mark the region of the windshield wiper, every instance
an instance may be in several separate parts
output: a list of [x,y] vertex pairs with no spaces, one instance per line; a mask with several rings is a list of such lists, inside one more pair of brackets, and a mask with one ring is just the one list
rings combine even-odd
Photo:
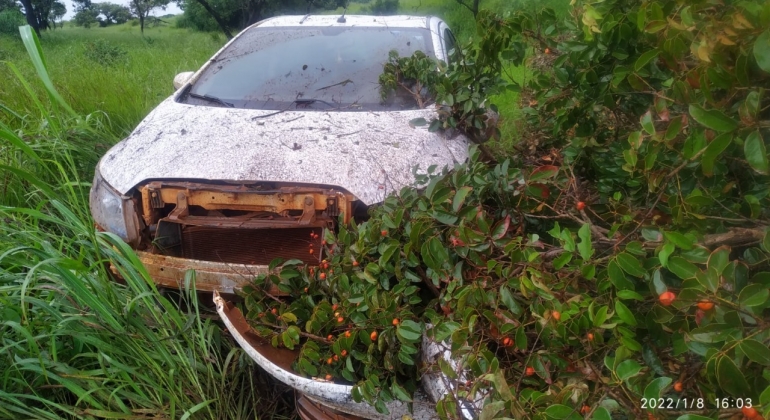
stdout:
[[234,107],[234,105],[219,98],[213,96],[207,95],[202,95],[194,93],[189,93],[188,95],[193,98],[200,99],[219,104],[230,108]]
[[293,101],[292,104],[300,105],[305,106],[310,105],[316,102],[319,102],[324,104],[332,108],[338,107],[337,106],[326,101],[319,99],[315,99],[311,98],[309,99],[298,99]]

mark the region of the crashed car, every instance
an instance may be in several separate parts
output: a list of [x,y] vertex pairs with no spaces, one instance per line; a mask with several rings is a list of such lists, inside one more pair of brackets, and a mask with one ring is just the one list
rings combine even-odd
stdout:
[[461,136],[452,139],[409,124],[413,119],[434,117],[434,109],[419,109],[410,92],[394,92],[382,98],[378,78],[391,50],[404,57],[418,51],[445,61],[455,41],[446,23],[435,17],[393,16],[305,16],[274,17],[250,26],[229,42],[196,72],[178,74],[174,81],[176,92],[156,107],[126,139],[113,146],[98,163],[90,197],[91,212],[99,229],[117,234],[134,248],[154,281],[160,286],[178,287],[188,269],[195,269],[197,290],[232,293],[260,272],[275,258],[298,259],[310,265],[320,264],[322,229],[333,229],[337,222],[366,217],[368,207],[383,201],[388,194],[414,183],[414,172],[437,164],[439,168],[467,160],[469,143]]
[[[383,201],[392,192],[414,184],[415,174],[432,166],[451,167],[468,159],[468,140],[461,135],[450,139],[410,121],[435,118],[435,109],[420,109],[412,93],[405,89],[382,94],[378,79],[392,51],[407,57],[418,51],[445,61],[455,42],[447,25],[436,17],[313,16],[279,16],[253,25],[236,36],[196,72],[181,73],[174,79],[175,93],[155,108],[126,139],[113,146],[98,163],[90,197],[91,212],[99,229],[116,234],[133,247],[156,285],[178,289],[189,270],[195,270],[197,290],[214,292],[217,308],[224,322],[249,355],[275,377],[302,392],[297,402],[302,418],[336,418],[340,412],[371,418],[382,416],[371,407],[351,401],[349,385],[323,383],[291,373],[292,352],[270,348],[251,331],[239,309],[223,299],[266,271],[275,258],[298,259],[311,266],[320,264],[323,232],[351,219],[366,219],[368,208]],[[431,399],[420,393],[411,409],[399,401],[389,408],[392,415],[430,418],[436,415]]]

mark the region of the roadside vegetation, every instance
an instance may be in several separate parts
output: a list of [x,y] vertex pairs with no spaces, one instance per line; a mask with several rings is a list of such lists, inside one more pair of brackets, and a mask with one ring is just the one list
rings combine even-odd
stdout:
[[[417,385],[422,332],[448,344],[460,370],[441,360],[435,366],[454,388],[438,406],[441,417],[457,418],[462,399],[488,393],[480,418],[595,419],[677,418],[681,420],[770,417],[770,171],[766,146],[770,131],[770,4],[749,0],[736,5],[682,4],[669,0],[647,3],[621,0],[536,3],[481,0],[478,14],[456,0],[353,1],[347,13],[389,11],[441,15],[457,33],[461,47],[453,63],[443,67],[422,57],[392,57],[382,76],[384,89],[405,78],[422,80],[442,106],[439,119],[412,123],[466,132],[478,143],[468,164],[418,177],[422,190],[404,190],[373,211],[371,220],[326,235],[327,260],[316,270],[281,261],[246,294],[245,309],[257,329],[279,346],[301,349],[297,371],[355,384],[354,397],[383,409],[389,399],[409,400]],[[86,200],[97,158],[171,93],[174,74],[196,69],[227,41],[221,24],[201,13],[201,1],[186,3],[185,15],[167,25],[141,27],[130,23],[43,31],[41,43],[30,29],[0,36],[0,328],[0,418],[241,418],[294,416],[292,395],[261,374],[196,299],[193,274],[180,296],[159,295],[131,250],[113,235],[94,232]],[[279,303],[261,293],[266,283],[276,283],[296,299]],[[23,23],[23,16],[0,10],[0,30]],[[242,7],[225,26],[234,32],[251,18]],[[658,398],[691,401],[687,409],[661,409]],[[742,398],[741,405],[716,409],[727,397]],[[116,284],[107,262],[119,271],[125,283]],[[496,104],[501,118],[490,118],[487,104]],[[342,11],[329,2],[315,9]],[[300,332],[326,339],[306,339]]]
[[[697,420],[726,417],[760,419],[770,415],[770,174],[766,140],[770,134],[770,103],[765,88],[770,77],[770,4],[752,1],[723,6],[577,0],[571,16],[561,21],[553,11],[519,11],[505,17],[482,11],[477,17],[477,40],[464,44],[454,61],[445,66],[421,54],[390,59],[380,80],[384,91],[416,83],[440,104],[437,119],[411,122],[435,130],[459,130],[476,142],[470,162],[450,170],[417,177],[425,190],[404,189],[373,211],[371,220],[326,234],[325,260],[319,269],[300,267],[293,262],[274,262],[275,272],[258,278],[245,303],[257,332],[272,338],[274,345],[300,349],[297,371],[353,383],[353,397],[386,412],[386,401],[410,401],[425,368],[414,359],[423,349],[423,334],[449,346],[452,355],[427,367],[441,372],[449,391],[436,408],[442,418],[462,418],[467,401],[481,401],[472,411],[481,418],[616,419],[662,418]],[[484,140],[499,135],[484,98],[507,90],[519,91],[524,99],[518,152],[495,162]],[[512,83],[501,76],[500,67],[531,62],[533,50],[551,57],[539,67],[529,66],[527,83]],[[278,302],[261,290],[272,283],[293,296]]]

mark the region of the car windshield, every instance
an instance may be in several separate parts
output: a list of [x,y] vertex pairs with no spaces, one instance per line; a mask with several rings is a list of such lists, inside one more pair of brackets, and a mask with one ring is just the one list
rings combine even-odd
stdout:
[[416,50],[434,56],[430,30],[417,28],[353,27],[299,27],[253,28],[244,33],[215,58],[181,100],[191,104],[200,105],[272,110],[294,109],[351,111],[368,110],[394,110],[415,108],[415,101],[408,95],[396,92],[383,100],[380,94],[379,78],[391,50],[397,51],[400,56],[411,56]]

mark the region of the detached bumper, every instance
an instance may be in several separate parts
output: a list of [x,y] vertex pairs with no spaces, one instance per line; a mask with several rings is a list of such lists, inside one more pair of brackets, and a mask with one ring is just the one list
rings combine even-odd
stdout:
[[[312,410],[309,404],[304,404],[300,409],[300,415],[305,419],[324,420],[361,417],[367,419],[386,420],[408,418],[415,420],[431,420],[437,418],[435,406],[422,391],[415,393],[412,413],[406,403],[396,400],[386,404],[390,414],[386,415],[380,414],[371,406],[364,402],[358,403],[353,400],[351,394],[352,386],[334,383],[323,380],[299,376],[291,370],[291,365],[299,354],[298,350],[293,351],[283,348],[274,348],[265,340],[259,337],[252,329],[240,310],[214,292],[214,301],[218,313],[228,330],[243,349],[258,365],[274,378],[293,388],[305,398],[316,405],[316,410]],[[336,416],[325,413],[323,407],[356,417]]]
[[211,292],[216,291],[222,293],[231,294],[252,282],[257,275],[267,273],[268,267],[264,265],[253,265],[229,263],[214,262],[167,256],[138,251],[137,255],[147,270],[156,285],[172,288],[179,288],[183,285],[186,272],[191,269],[196,271],[195,283],[197,290]]

